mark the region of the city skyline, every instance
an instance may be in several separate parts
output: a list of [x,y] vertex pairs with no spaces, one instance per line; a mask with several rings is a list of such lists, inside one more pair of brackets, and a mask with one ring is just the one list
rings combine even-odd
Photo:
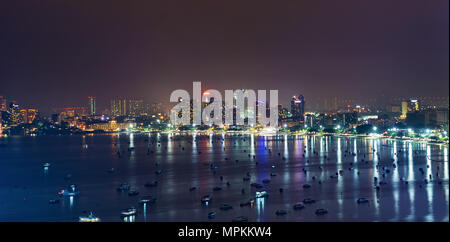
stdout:
[[45,113],[63,101],[69,106],[86,105],[85,96],[96,96],[98,108],[108,106],[109,100],[116,96],[142,96],[146,102],[167,102],[170,94],[176,88],[187,89],[192,81],[203,81],[205,88],[224,89],[278,89],[281,97],[288,97],[301,93],[309,100],[322,96],[340,96],[358,99],[367,97],[380,99],[398,96],[448,96],[449,81],[448,60],[448,1],[380,1],[363,4],[356,0],[338,4],[328,0],[326,4],[297,2],[274,5],[267,1],[240,3],[204,3],[200,4],[172,2],[160,3],[149,1],[143,4],[119,5],[97,1],[85,12],[83,2],[58,4],[51,1],[30,3],[33,8],[24,8],[14,1],[3,5],[3,20],[0,24],[4,36],[0,39],[3,56],[0,62],[1,95],[12,97],[20,103],[32,103]]

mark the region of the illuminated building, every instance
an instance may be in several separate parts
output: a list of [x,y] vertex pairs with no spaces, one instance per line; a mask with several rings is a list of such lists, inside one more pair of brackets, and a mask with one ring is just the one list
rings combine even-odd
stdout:
[[111,116],[114,117],[123,116],[127,115],[127,103],[126,99],[115,99],[111,100]]
[[92,96],[90,96],[88,97],[89,101],[89,113],[91,116],[95,116],[96,114],[96,98]]
[[407,115],[408,111],[408,103],[405,101],[404,100],[401,104],[401,113],[402,111],[401,118],[404,119],[405,119]]
[[301,94],[300,96],[293,96],[291,100],[291,112],[293,120],[294,121],[303,121],[304,119],[304,115],[305,111],[304,106],[304,98]]
[[38,110],[36,109],[22,109],[21,111],[20,109],[21,116],[22,114],[23,122],[26,124],[31,124],[35,118],[37,114]]
[[0,111],[7,111],[6,98],[4,96],[0,96]]
[[419,103],[417,99],[414,99],[410,100],[410,101],[408,105],[408,111],[412,112],[415,111],[419,111]]
[[8,113],[9,111],[11,122],[11,126],[15,126],[20,124],[22,121],[22,115],[19,110],[19,106],[16,101],[12,101],[9,106]]
[[141,99],[131,99],[133,100],[128,100],[128,113],[124,114],[127,115],[128,115],[136,117],[141,115],[142,112],[143,114],[144,108],[143,100]]
[[136,127],[136,124],[134,123],[119,123],[115,120],[112,120],[108,122],[98,122],[87,125],[86,130],[88,131],[101,130],[107,132],[112,132],[117,131],[126,130],[130,128]]

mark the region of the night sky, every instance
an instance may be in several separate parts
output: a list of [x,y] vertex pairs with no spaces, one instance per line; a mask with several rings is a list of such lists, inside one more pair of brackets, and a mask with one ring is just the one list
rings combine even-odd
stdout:
[[87,106],[87,96],[96,96],[99,110],[104,110],[112,97],[141,97],[148,102],[168,102],[171,91],[181,88],[192,91],[192,81],[202,81],[203,88],[214,88],[224,93],[224,89],[279,89],[280,102],[284,103],[294,94],[303,94],[305,99],[328,95],[349,97],[410,96],[449,96],[449,1],[382,0],[372,1],[351,0],[335,1],[227,1],[223,0],[183,1],[15,1],[2,1],[0,9],[0,94],[27,107],[35,107],[47,113],[53,107],[76,106]]

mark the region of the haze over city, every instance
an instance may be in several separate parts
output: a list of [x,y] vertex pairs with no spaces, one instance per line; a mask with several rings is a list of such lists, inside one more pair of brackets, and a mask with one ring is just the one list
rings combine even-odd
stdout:
[[353,98],[360,102],[370,98],[383,99],[397,97],[449,97],[448,47],[449,37],[448,1],[378,1],[364,2],[353,0],[344,2],[328,1],[292,1],[275,4],[271,1],[154,1],[122,3],[106,1],[32,1],[24,5],[16,1],[2,3],[0,27],[2,31],[0,42],[2,53],[0,61],[0,94],[25,106],[38,109],[43,113],[50,114],[53,108],[76,106],[87,106],[87,96],[97,96],[98,111],[109,107],[110,100],[116,97],[131,97],[142,98],[147,102],[168,103],[170,93],[177,88],[191,90],[192,81],[202,81],[204,87],[220,90],[245,88],[254,89],[279,89],[280,103],[287,105],[292,95],[303,94],[307,101],[326,96]]

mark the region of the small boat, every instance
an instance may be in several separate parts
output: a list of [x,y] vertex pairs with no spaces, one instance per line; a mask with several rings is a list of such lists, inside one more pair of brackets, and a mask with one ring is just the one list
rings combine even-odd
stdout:
[[317,209],[315,213],[317,215],[323,215],[328,213],[329,212],[325,209],[322,208],[318,209]]
[[269,179],[265,179],[261,182],[266,183],[270,183],[271,180]]
[[89,212],[91,213],[87,216],[80,216],[79,218],[79,222],[98,222],[102,221],[98,217],[94,216],[92,212]]
[[145,204],[154,203],[156,200],[157,199],[151,196],[144,196],[140,198],[139,203],[141,204]]
[[50,167],[50,163],[44,163],[43,166],[43,168],[49,168]]
[[271,173],[270,176],[273,177],[278,175],[275,173]]
[[137,211],[135,207],[130,207],[130,208],[122,210],[121,212],[121,216],[126,216],[124,217],[129,216],[136,215]]
[[219,191],[223,189],[220,187],[215,187],[214,186],[213,191]]
[[257,192],[256,193],[256,198],[264,198],[268,197],[269,194],[265,191],[259,191]]
[[369,200],[364,198],[359,198],[357,201],[358,204],[365,203],[369,203]]
[[310,204],[315,203],[315,200],[307,198],[308,199],[304,199],[303,202],[305,204]]
[[66,174],[64,178],[64,179],[68,180],[72,178],[72,174]]
[[162,170],[156,170],[155,173],[159,175],[160,174],[162,174]]
[[189,191],[193,191],[196,190],[196,187],[191,187],[190,186]]
[[136,196],[140,193],[138,191],[134,190],[130,190],[128,193],[129,196]]
[[233,218],[232,221],[233,222],[246,222],[248,221],[248,217],[242,216],[238,216],[240,217]]
[[295,204],[294,203],[293,209],[295,210],[299,210],[305,208],[304,204],[300,202]]
[[220,209],[225,211],[229,210],[233,208],[231,205],[226,204],[222,204],[220,207]]
[[249,181],[250,179],[250,177],[246,177],[248,176],[244,177],[243,176],[243,181]]
[[303,188],[310,188],[312,186],[309,184],[305,184],[304,183]]
[[276,215],[279,216],[286,215],[287,213],[287,211],[285,210],[280,209],[276,211]]
[[146,187],[156,187],[158,185],[158,181],[154,181],[152,182],[147,182],[143,185]]
[[216,212],[213,211],[213,212],[208,213],[208,218],[211,219],[215,218]]
[[240,207],[249,206],[253,206],[255,202],[255,200],[253,199],[249,199],[249,201],[241,203],[240,206]]
[[75,196],[79,194],[80,193],[76,190],[76,186],[74,185],[70,185],[68,189],[64,189],[59,192],[58,191],[58,195],[63,196]]
[[106,172],[110,173],[114,173],[115,171],[115,169],[113,168],[111,168]]
[[50,201],[49,199],[49,204],[58,204],[60,201],[60,199],[51,199]]
[[256,183],[252,183],[250,184],[253,188],[254,187],[258,189],[263,188],[263,185]]
[[117,189],[117,191],[122,191],[120,192],[127,191],[130,189],[130,185],[126,183],[122,183],[122,185],[121,183]]
[[210,195],[206,195],[202,197],[201,200],[202,203],[206,203],[211,201],[211,196]]

